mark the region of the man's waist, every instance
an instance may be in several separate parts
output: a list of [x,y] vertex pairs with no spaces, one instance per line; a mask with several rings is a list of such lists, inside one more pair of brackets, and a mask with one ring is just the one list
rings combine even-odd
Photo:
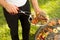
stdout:
[[17,0],[6,0],[9,4],[16,5],[14,6],[20,7],[26,4],[27,0],[21,0],[23,1],[19,0],[15,1]]

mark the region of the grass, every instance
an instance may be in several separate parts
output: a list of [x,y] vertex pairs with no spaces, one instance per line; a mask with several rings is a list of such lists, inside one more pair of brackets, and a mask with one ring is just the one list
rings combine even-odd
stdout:
[[[47,15],[49,15],[50,18],[60,18],[60,0],[38,0],[41,9],[43,10],[47,13]],[[4,17],[3,11],[2,11],[2,8],[0,7],[0,40],[8,40],[8,39],[11,40],[10,29],[8,27],[7,23],[6,23],[5,17]],[[38,27],[34,26],[31,25],[31,29],[30,29],[30,40],[34,40],[34,35],[35,35],[35,33],[37,31]],[[18,32],[19,32],[19,38],[20,38],[20,40],[22,40],[22,31],[21,30],[22,30],[21,25],[19,25],[19,31]],[[19,23],[20,24],[20,23]]]

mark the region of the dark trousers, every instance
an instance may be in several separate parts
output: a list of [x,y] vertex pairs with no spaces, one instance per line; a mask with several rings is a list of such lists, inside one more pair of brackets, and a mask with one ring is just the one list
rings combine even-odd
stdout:
[[[18,33],[18,19],[20,19],[21,24],[22,28],[22,32],[23,40],[29,40],[29,36],[30,28],[30,24],[28,20],[29,16],[25,15],[21,13],[15,14],[17,15],[12,15],[7,12],[5,8],[3,8],[4,14],[5,17],[8,25],[10,29],[11,36],[12,40],[19,40]],[[27,3],[23,6],[18,8],[21,10],[30,12],[30,8],[29,1],[27,1]],[[29,13],[28,13],[26,14],[31,14]]]

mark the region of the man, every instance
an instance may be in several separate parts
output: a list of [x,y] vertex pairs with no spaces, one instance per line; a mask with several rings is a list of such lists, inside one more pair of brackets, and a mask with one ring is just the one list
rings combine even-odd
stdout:
[[[29,0],[0,0],[0,4],[3,8],[4,14],[7,22],[10,29],[11,36],[12,40],[19,40],[18,35],[18,19],[20,19],[22,27],[22,32],[23,40],[29,40],[29,36],[30,28],[30,24],[28,20],[29,16],[25,15],[21,13],[19,13],[19,10],[27,11],[30,12],[30,7]],[[38,4],[37,0],[31,0],[33,7],[36,13],[38,13],[42,10],[41,9],[40,10]],[[26,13],[29,14],[31,13]]]

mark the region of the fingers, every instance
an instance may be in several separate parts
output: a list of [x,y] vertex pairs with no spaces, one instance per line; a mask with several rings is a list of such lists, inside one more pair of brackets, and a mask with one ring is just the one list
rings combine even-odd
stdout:
[[15,8],[12,8],[13,12],[13,14],[17,14],[18,12],[19,11]]
[[13,15],[18,14],[18,12],[19,8],[15,6],[16,7],[14,7],[10,10],[12,11],[11,14]]
[[46,20],[46,13],[42,11],[38,11],[40,12],[37,12],[36,16],[42,18],[40,19]]
[[9,14],[13,15],[18,14],[18,12],[19,8],[17,6],[10,4],[6,6],[6,10],[10,13]]
[[18,11],[20,9],[16,6],[15,6]]

